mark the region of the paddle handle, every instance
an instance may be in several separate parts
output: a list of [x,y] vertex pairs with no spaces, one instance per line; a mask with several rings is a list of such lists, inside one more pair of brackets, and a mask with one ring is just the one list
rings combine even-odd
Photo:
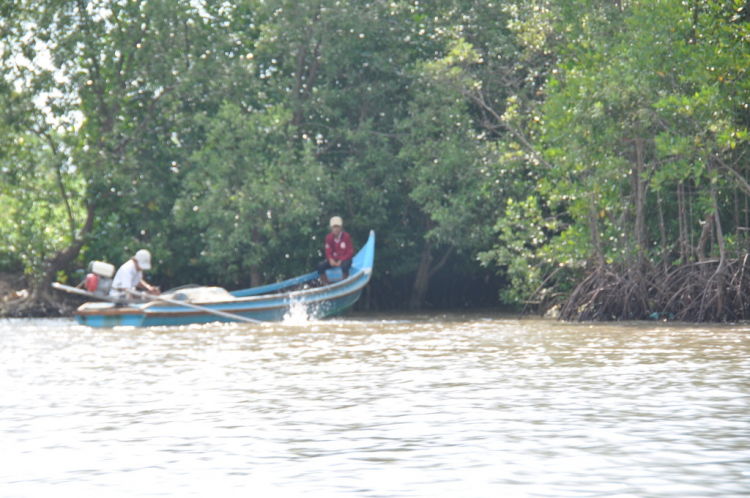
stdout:
[[61,284],[57,282],[53,282],[51,285],[53,288],[67,292],[77,294],[91,298],[107,301],[115,303],[121,303],[122,300],[114,298],[107,296],[94,294],[79,288]]

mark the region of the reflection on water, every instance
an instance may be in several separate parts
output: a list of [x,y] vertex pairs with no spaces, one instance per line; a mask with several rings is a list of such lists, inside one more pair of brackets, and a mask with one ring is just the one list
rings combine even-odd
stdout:
[[229,496],[498,497],[730,497],[750,495],[750,326],[694,326],[648,323],[589,325],[459,314],[451,315],[352,316],[342,320],[143,329],[91,329],[67,320],[0,321],[0,458],[0,496],[56,496],[62,492],[88,496]]

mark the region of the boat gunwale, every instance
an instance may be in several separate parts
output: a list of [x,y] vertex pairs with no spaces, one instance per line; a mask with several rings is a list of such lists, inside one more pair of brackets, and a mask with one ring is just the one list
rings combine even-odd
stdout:
[[[326,286],[275,294],[266,294],[243,297],[225,301],[214,301],[210,302],[198,301],[186,301],[190,303],[207,307],[214,307],[222,305],[238,304],[264,301],[289,297],[294,298],[305,297],[323,293],[332,290],[339,290],[345,287],[355,285],[357,289],[365,286],[369,280],[369,276],[366,269],[362,269],[347,279],[336,282]],[[165,303],[156,299],[156,300],[138,305],[137,308],[145,310],[154,307],[164,307]],[[362,276],[368,277],[364,282],[360,282]]]

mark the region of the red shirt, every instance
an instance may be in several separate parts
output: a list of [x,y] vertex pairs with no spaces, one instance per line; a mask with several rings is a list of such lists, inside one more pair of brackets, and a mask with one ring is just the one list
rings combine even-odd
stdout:
[[342,231],[337,239],[332,232],[328,234],[325,241],[325,251],[327,259],[342,260],[346,260],[352,258],[354,253],[353,248],[349,234],[346,232]]

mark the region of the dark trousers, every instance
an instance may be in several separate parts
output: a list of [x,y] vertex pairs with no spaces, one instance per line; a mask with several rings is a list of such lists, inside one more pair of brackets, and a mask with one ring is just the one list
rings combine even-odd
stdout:
[[[325,259],[319,263],[317,270],[320,275],[323,275],[327,269],[333,268],[327,259]],[[352,265],[352,258],[343,261],[340,267],[344,276],[347,277],[349,273],[350,269]]]

